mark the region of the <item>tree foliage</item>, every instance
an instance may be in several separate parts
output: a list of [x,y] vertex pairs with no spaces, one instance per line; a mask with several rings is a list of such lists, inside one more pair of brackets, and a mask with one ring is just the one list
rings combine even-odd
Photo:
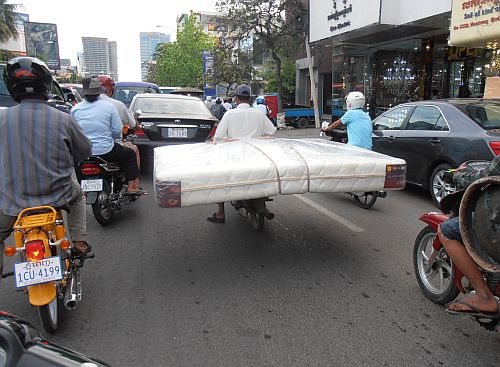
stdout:
[[16,24],[16,15],[15,11],[19,5],[15,4],[7,4],[7,0],[0,0],[0,42],[5,42],[12,38],[17,39],[18,35]]
[[234,44],[223,36],[220,39],[214,50],[214,82],[217,84],[223,84],[228,86],[228,90],[234,88],[236,85],[244,83],[251,83],[254,78],[255,72],[252,61],[252,51],[247,47],[242,47]]
[[[295,97],[296,73],[295,60],[291,59],[285,59],[282,63],[282,100],[284,102],[295,102]],[[274,65],[268,63],[265,67],[262,73],[262,78],[266,81],[265,92],[271,93],[272,92],[276,92],[278,89],[275,70],[274,69]]]
[[216,4],[218,11],[226,15],[223,19],[225,29],[228,36],[239,41],[251,38],[262,43],[269,54],[274,63],[276,90],[281,96],[283,93],[282,66],[283,59],[291,55],[303,40],[303,25],[296,22],[296,15],[305,13],[301,0],[218,0]]
[[196,23],[196,16],[191,14],[188,18],[183,29],[177,32],[177,39],[175,42],[159,44],[156,51],[156,55],[155,59],[156,63],[155,71],[154,80],[159,85],[190,87],[196,87],[201,88],[203,85],[203,70],[202,53],[206,50],[212,50],[214,46],[214,41],[212,37],[206,34],[201,26]]

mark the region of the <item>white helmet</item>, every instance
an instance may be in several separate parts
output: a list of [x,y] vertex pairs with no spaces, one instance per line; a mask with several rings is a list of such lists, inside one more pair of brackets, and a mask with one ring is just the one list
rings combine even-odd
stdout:
[[364,108],[365,102],[365,96],[360,92],[351,92],[347,95],[346,100],[346,102],[347,110]]
[[208,96],[207,95],[206,100],[210,102],[211,100],[212,102],[212,96]]

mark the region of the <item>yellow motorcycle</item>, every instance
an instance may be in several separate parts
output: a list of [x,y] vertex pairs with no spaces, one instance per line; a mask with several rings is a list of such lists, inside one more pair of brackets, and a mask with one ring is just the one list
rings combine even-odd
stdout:
[[72,254],[70,241],[66,237],[62,211],[49,206],[39,206],[25,209],[21,211],[13,227],[14,246],[6,246],[4,252],[6,256],[19,255],[19,262],[15,263],[13,272],[2,275],[2,277],[14,276],[17,289],[27,289],[30,304],[37,307],[43,328],[48,332],[54,332],[58,329],[63,303],[67,310],[73,310],[81,299],[81,290],[80,269],[84,264],[85,259],[93,256],[87,256],[83,254],[76,256]]

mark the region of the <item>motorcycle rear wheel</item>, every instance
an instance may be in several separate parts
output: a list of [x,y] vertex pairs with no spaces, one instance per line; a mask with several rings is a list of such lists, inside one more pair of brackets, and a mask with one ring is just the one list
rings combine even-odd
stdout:
[[355,201],[358,206],[364,209],[368,209],[372,207],[375,203],[377,199],[377,196],[375,192],[365,192],[364,195],[359,196],[354,194],[353,195]]
[[99,192],[97,199],[92,205],[92,209],[94,216],[98,223],[104,226],[110,223],[112,219],[113,215],[113,211],[109,208],[109,196],[110,190],[108,185],[104,182],[103,191]]
[[265,218],[264,213],[260,213],[253,210],[251,210],[247,213],[249,213],[252,226],[257,232],[259,232],[263,229],[264,225],[264,220]]
[[62,303],[57,294],[53,301],[46,305],[38,307],[39,315],[41,323],[45,331],[52,333],[56,331],[59,325],[62,308]]
[[415,241],[413,255],[414,265],[414,269],[417,281],[425,296],[433,302],[439,304],[446,304],[456,299],[460,292],[454,282],[454,273],[452,261],[448,256],[443,247],[440,251],[436,259],[433,267],[427,273],[425,269],[427,265],[429,257],[433,249],[433,242],[437,233],[428,225],[419,233]]

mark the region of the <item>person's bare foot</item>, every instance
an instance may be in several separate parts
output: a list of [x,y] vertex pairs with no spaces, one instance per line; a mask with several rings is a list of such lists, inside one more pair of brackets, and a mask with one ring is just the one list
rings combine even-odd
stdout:
[[91,246],[84,241],[74,241],[73,243],[73,247],[79,252],[83,253],[87,253],[91,251]]
[[480,310],[478,311],[489,313],[499,313],[499,304],[494,297],[488,298],[484,298],[477,295],[467,296],[462,302],[453,303],[448,306],[448,309],[452,311],[463,312]]

